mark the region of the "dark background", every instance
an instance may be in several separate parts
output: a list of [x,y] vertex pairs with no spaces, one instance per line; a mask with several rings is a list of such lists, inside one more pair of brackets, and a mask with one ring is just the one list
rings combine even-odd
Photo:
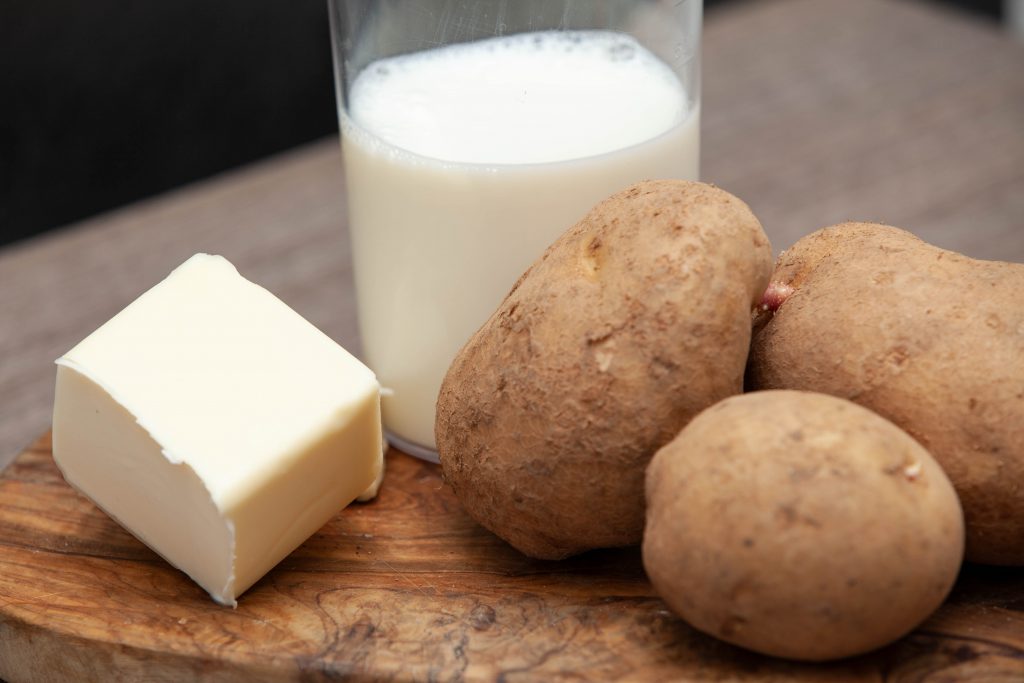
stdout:
[[[266,0],[183,0],[155,3],[132,0],[3,0],[0,18],[0,244],[12,242],[336,132],[326,0],[297,0],[289,3]],[[954,6],[991,22],[1001,19],[1001,0],[905,0]],[[756,0],[706,0],[708,13],[724,3]]]

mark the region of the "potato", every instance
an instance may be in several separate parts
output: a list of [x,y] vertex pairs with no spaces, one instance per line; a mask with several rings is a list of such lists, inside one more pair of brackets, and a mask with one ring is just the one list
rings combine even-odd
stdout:
[[963,515],[951,484],[934,459],[912,438],[881,417],[850,402],[821,394],[791,391],[765,391],[729,398],[703,412],[655,455],[646,474],[647,518],[643,547],[643,564],[657,592],[679,616],[701,631],[764,654],[804,660],[827,660],[865,652],[891,642],[914,628],[941,604],[956,578],[964,547]]
[[524,553],[537,558],[558,559],[592,548],[639,544],[643,532],[643,472],[652,454],[701,409],[740,390],[751,330],[750,311],[766,285],[771,266],[771,248],[756,218],[742,201],[713,186],[683,181],[643,182],[605,200],[555,242],[519,280],[498,309],[457,355],[445,378],[437,403],[436,440],[444,477],[471,516]]
[[751,388],[812,390],[847,398],[882,415],[912,435],[939,461],[956,488],[964,508],[967,530],[967,559],[983,563],[1024,565],[1024,265],[974,260],[930,245],[897,228],[875,224],[849,223],[819,231],[802,239],[780,257],[764,304],[774,311],[753,340],[748,380]]

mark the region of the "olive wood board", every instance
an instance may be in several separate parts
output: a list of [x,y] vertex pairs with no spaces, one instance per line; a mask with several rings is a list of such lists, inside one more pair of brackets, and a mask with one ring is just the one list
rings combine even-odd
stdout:
[[416,680],[579,681],[638,680],[663,681],[1024,681],[1024,569],[967,566],[946,604],[912,634],[878,652],[825,665],[790,662],[750,653],[696,632],[667,610],[645,577],[638,548],[595,551],[559,563],[528,559],[469,519],[443,481],[438,467],[391,449],[384,484],[376,501],[347,507],[240,598],[237,609],[223,607],[66,484],[52,462],[50,435],[44,435],[0,474],[0,677],[10,681],[217,681]]

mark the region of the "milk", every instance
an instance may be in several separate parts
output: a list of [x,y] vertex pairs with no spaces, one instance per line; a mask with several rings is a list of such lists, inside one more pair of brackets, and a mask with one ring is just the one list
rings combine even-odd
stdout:
[[434,406],[443,376],[458,350],[494,311],[518,277],[560,235],[602,198],[641,179],[698,177],[699,111],[688,109],[686,93],[672,71],[629,36],[611,31],[527,33],[435,49],[371,63],[352,82],[341,124],[359,319],[366,360],[387,390],[382,405],[385,427],[400,439],[434,449]]

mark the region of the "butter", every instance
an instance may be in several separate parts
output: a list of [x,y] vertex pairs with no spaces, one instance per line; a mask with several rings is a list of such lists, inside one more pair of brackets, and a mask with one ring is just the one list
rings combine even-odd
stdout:
[[269,292],[241,277],[224,258],[198,253],[58,360],[53,426],[53,455],[66,480],[152,549],[187,574],[219,603],[235,606],[240,595],[334,515],[375,484],[383,465],[378,382],[367,367]]

